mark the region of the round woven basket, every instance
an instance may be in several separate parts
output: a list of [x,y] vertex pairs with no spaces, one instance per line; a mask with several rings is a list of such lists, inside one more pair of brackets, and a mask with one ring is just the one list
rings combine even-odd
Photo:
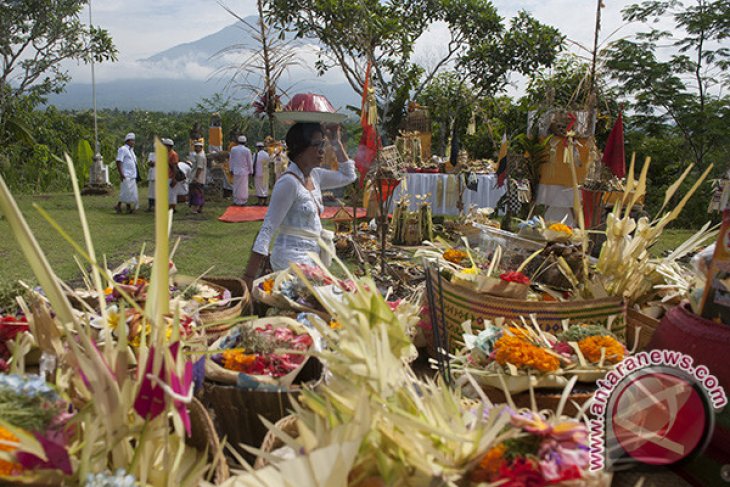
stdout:
[[200,451],[208,450],[208,462],[213,463],[215,471],[214,478],[215,485],[221,484],[230,477],[229,469],[224,456],[216,454],[221,450],[221,444],[214,425],[206,409],[198,399],[193,398],[188,407],[191,423],[191,433],[190,437],[186,438],[186,443]]
[[[235,325],[234,319],[251,312],[251,296],[245,282],[241,279],[229,277],[206,277],[205,281],[229,290],[231,294],[232,301],[230,306],[221,309],[217,308],[209,309],[205,309],[200,312],[200,318],[203,324],[220,323],[214,326],[206,327],[206,334],[210,342],[224,334]],[[220,322],[230,321],[230,323],[221,323]]]
[[[626,331],[623,327],[623,319],[625,315],[625,306],[621,298],[607,298],[560,302],[544,302],[513,299],[483,294],[452,283],[446,278],[441,278],[441,291],[438,286],[439,278],[435,271],[429,270],[434,287],[433,292],[433,301],[436,305],[436,309],[431,311],[437,322],[431,324],[438,326],[437,330],[442,339],[448,336],[449,353],[453,353],[459,348],[458,344],[463,341],[461,324],[468,320],[473,322],[475,329],[480,329],[483,320],[493,320],[497,318],[504,318],[506,323],[520,322],[520,318],[533,315],[542,330],[554,333],[562,330],[562,320],[568,320],[572,323],[603,323],[611,316],[617,316],[621,318],[612,328],[612,332],[622,335]],[[432,326],[424,326],[424,334],[428,343],[428,352],[432,357],[436,357],[435,335]]]
[[248,389],[229,384],[223,384],[210,380],[205,381],[201,398],[203,402],[213,413],[214,422],[217,430],[237,452],[250,463],[254,463],[257,458],[240,446],[243,444],[258,448],[268,432],[268,428],[261,422],[262,417],[273,424],[291,413],[292,403],[301,393],[301,385],[306,383],[308,387],[315,387],[322,380],[323,370],[322,364],[315,358],[310,358],[295,380],[293,385],[285,389],[270,391],[258,389]]
[[[290,318],[282,317],[266,317],[239,324],[239,326],[244,326],[253,328],[271,325],[275,328],[288,328],[296,331],[299,333],[308,333],[307,329],[297,321]],[[206,360],[205,369],[206,379],[226,384],[237,384],[239,373],[222,367],[212,360]],[[267,376],[253,376],[261,382],[278,385],[290,385],[299,373],[306,365],[309,359],[305,359],[300,366],[285,376],[275,380]],[[227,336],[227,334],[216,339],[210,346],[210,350],[215,351],[221,349],[221,345],[223,341]]]
[[271,307],[285,310],[290,309],[300,312],[312,313],[316,314],[326,321],[330,321],[331,317],[328,313],[299,303],[277,292],[265,293],[262,288],[262,284],[265,280],[274,278],[274,283],[273,290],[279,289],[284,281],[292,277],[287,271],[281,271],[264,276],[256,280],[253,285],[254,289],[253,291],[254,299]]
[[[596,388],[595,385],[580,384],[576,384],[565,405],[563,411],[563,415],[570,416],[577,416],[578,410],[574,403],[576,403],[581,406],[592,398]],[[562,396],[562,391],[536,389],[534,392],[537,410],[547,410],[556,411]],[[507,403],[507,397],[502,389],[498,388],[483,386],[482,389],[490,400],[494,403]],[[527,408],[528,410],[532,408],[531,404],[530,393],[528,391],[510,395],[517,409]]]
[[280,295],[272,293],[267,293],[263,291],[263,282],[270,279],[274,279],[275,283],[280,273],[282,272],[276,272],[262,276],[253,282],[251,293],[254,301],[255,302],[262,303],[270,307],[288,307],[285,299]]
[[[294,415],[289,415],[284,417],[275,423],[276,428],[287,434],[289,437],[295,438],[299,436],[299,431],[297,425],[297,417]],[[267,431],[260,449],[266,453],[270,453],[284,446],[284,443],[270,431]],[[259,469],[268,465],[268,462],[263,456],[258,456],[254,464],[254,468]]]

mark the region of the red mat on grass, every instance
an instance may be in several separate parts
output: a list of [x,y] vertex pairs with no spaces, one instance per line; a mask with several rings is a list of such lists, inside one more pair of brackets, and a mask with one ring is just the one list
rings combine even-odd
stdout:
[[[218,219],[223,222],[230,223],[260,221],[264,220],[268,207],[266,206],[229,206],[224,213]],[[323,214],[321,216],[322,219],[331,219],[339,209],[339,207],[325,207]],[[357,218],[364,218],[366,214],[365,208],[357,208]],[[345,208],[349,215],[352,215],[352,208]]]

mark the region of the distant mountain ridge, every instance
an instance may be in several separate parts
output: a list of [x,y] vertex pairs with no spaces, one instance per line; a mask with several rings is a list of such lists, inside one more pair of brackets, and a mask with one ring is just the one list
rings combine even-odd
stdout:
[[[139,68],[144,77],[126,78],[96,83],[97,103],[98,108],[117,108],[123,110],[142,109],[156,111],[187,111],[202,99],[224,90],[227,80],[218,78],[206,79],[186,75],[190,70],[191,64],[199,72],[213,72],[226,62],[214,56],[225,48],[233,45],[253,49],[257,48],[257,43],[243,26],[238,22],[197,40],[177,45],[143,59],[137,60],[133,66]],[[312,91],[323,94],[337,107],[359,104],[359,98],[342,76],[340,82],[328,82],[301,68],[281,80],[284,87],[294,86],[294,92]],[[72,83],[66,87],[66,92],[49,97],[48,103],[63,109],[89,109],[92,105],[91,85],[87,83]],[[316,41],[311,39],[300,42],[304,48],[318,46]],[[235,96],[244,101],[249,101],[250,93],[240,93]],[[255,15],[245,18],[250,23],[257,22]],[[177,76],[165,77],[165,73],[173,73]]]

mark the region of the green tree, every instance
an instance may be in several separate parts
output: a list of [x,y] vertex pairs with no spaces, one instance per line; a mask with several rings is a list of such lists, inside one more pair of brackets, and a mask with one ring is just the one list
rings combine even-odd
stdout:
[[61,92],[69,78],[68,73],[62,69],[62,62],[66,60],[94,61],[99,62],[116,59],[117,52],[107,31],[103,29],[85,25],[80,18],[81,10],[88,2],[84,0],[60,0],[56,1],[34,0],[0,2],[0,53],[3,62],[0,71],[0,146],[5,146],[17,132],[16,127],[24,125],[23,108],[16,103],[26,97],[33,106],[42,101],[47,94]]
[[456,73],[447,71],[436,75],[421,93],[418,99],[419,103],[428,107],[432,120],[432,130],[435,135],[435,152],[439,154],[445,154],[447,140],[449,135],[463,136],[471,119],[473,105],[475,101],[475,95],[468,85]]
[[280,109],[280,95],[283,91],[280,86],[280,79],[290,68],[302,64],[292,38],[287,38],[285,31],[270,24],[265,17],[264,0],[256,0],[257,18],[254,24],[227,7],[223,8],[238,20],[256,43],[256,50],[245,44],[228,46],[215,55],[240,55],[244,57],[240,62],[222,67],[217,72],[230,75],[229,87],[235,90],[242,90],[250,92],[254,99],[255,114],[268,117],[268,135],[275,139],[277,126],[274,113]]
[[[679,130],[685,141],[685,148],[700,170],[708,164],[708,157],[729,137],[727,115],[730,98],[723,93],[730,87],[730,49],[723,44],[730,35],[730,3],[726,0],[648,0],[623,9],[623,16],[626,21],[644,23],[647,29],[632,39],[622,39],[610,45],[605,53],[607,66],[612,77],[619,82],[624,93],[633,97],[633,107],[636,112],[635,122],[643,125],[672,124]],[[661,20],[673,22],[673,30],[667,31],[658,29]],[[670,56],[662,55],[667,47],[671,48]]]
[[[494,94],[505,86],[510,72],[528,73],[537,67],[551,63],[562,42],[562,36],[554,29],[541,24],[524,12],[520,12],[507,28],[491,2],[484,0],[410,0],[404,1],[356,0],[267,0],[268,11],[281,25],[290,26],[300,36],[317,38],[325,46],[315,67],[321,73],[335,66],[339,67],[354,90],[361,95],[367,61],[373,61],[373,80],[386,133],[391,138],[395,136],[408,98],[416,99],[439,71],[450,63],[454,63],[467,81],[482,94]],[[450,37],[445,53],[427,71],[413,62],[412,57],[416,41],[434,21],[445,21],[449,27]]]

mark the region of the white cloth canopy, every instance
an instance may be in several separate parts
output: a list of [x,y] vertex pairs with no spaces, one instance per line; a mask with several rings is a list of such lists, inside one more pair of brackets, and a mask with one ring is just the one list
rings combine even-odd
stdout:
[[[463,176],[447,174],[430,174],[410,173],[406,175],[405,189],[402,182],[396,189],[393,199],[393,204],[398,201],[405,191],[411,195],[421,195],[430,194],[426,200],[431,204],[433,215],[458,215],[459,211],[456,205],[458,198],[458,179],[460,176],[463,188],[465,184]],[[499,200],[506,191],[506,184],[501,188],[496,187],[497,176],[490,174],[477,174],[478,186],[476,192],[465,188],[462,197],[464,212],[468,211],[471,206],[475,206],[479,208],[494,208]],[[411,198],[410,210],[415,211],[418,204],[415,198]]]

